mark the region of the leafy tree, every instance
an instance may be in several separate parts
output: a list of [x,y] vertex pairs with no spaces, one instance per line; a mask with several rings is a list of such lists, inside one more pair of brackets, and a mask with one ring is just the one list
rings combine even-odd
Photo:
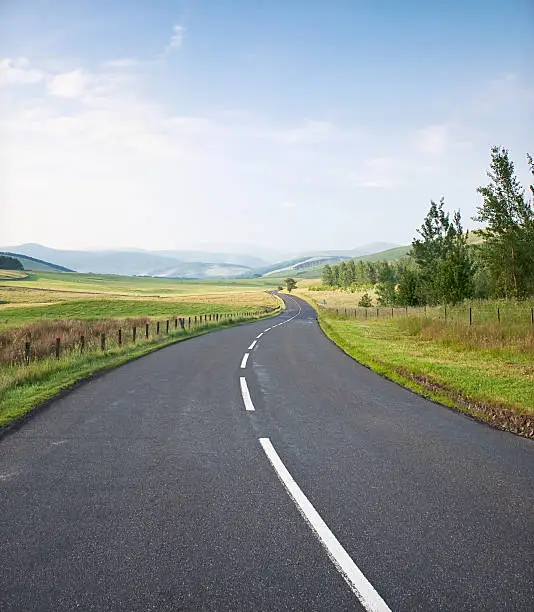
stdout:
[[417,306],[422,304],[422,294],[420,286],[420,278],[416,269],[407,267],[402,271],[397,288],[397,303],[402,306]]
[[455,212],[451,222],[449,214],[444,211],[444,198],[437,204],[433,201],[422,225],[417,231],[422,238],[412,241],[412,254],[419,270],[419,299],[424,303],[457,302],[472,295],[472,277],[474,271],[467,242],[467,235],[463,231],[460,212]]
[[289,293],[294,289],[297,287],[297,281],[293,278],[289,277],[283,280]]
[[0,269],[9,270],[25,270],[22,264],[17,258],[6,255],[0,255]]
[[[484,243],[479,247],[481,255],[494,281],[496,294],[506,297],[524,297],[534,293],[534,200],[527,200],[523,189],[515,175],[514,165],[509,156],[509,151],[501,147],[492,147],[490,170],[487,174],[490,180],[489,185],[476,189],[482,197],[482,202],[478,209],[474,220],[488,224],[481,232],[485,239]],[[531,156],[527,155],[530,171],[534,176],[534,165]],[[530,185],[530,191],[534,197],[534,186]]]
[[358,303],[358,306],[368,308],[373,306],[372,300],[368,293],[366,291],[361,297]]
[[322,272],[322,283],[327,286],[333,286],[334,282],[332,268],[329,264],[325,264],[323,267]]

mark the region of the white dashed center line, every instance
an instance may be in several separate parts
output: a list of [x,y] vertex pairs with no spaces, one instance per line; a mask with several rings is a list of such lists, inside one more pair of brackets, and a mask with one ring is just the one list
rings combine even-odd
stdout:
[[249,345],[248,350],[252,350],[257,343],[257,340],[254,340],[250,346]]
[[246,368],[247,362],[249,357],[249,353],[245,353],[242,360],[240,368],[242,369]]
[[248,388],[245,377],[240,377],[240,381],[241,391],[246,411],[255,411],[254,405],[253,405]]

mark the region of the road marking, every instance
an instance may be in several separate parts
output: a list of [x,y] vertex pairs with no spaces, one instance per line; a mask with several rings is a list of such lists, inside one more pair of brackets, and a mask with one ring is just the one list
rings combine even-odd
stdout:
[[256,338],[257,339],[261,338],[263,336],[263,332],[259,334]]
[[244,369],[246,366],[248,360],[249,354],[250,353],[245,353],[242,360],[241,365],[241,369]]
[[266,329],[265,328],[264,333],[265,333],[271,330],[271,327],[270,327]]
[[255,411],[254,405],[253,405],[248,388],[245,377],[240,377],[240,381],[241,391],[246,411]]
[[250,346],[249,345],[248,350],[252,350],[257,343],[257,340],[254,340]]
[[283,463],[273,446],[269,438],[262,438],[258,440],[281,481],[301,514],[323,545],[331,559],[363,606],[369,612],[391,612],[389,607],[366,578],[331,531],[295,481]]

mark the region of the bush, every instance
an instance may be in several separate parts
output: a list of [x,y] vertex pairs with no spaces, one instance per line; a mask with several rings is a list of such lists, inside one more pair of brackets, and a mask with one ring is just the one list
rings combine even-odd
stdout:
[[373,306],[372,300],[368,293],[367,292],[363,294],[358,303],[358,306],[368,308]]

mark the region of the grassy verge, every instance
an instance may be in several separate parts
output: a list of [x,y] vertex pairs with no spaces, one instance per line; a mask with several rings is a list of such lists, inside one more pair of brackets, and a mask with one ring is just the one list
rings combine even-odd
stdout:
[[[469,414],[482,421],[527,437],[534,437],[534,354],[531,336],[503,334],[498,345],[488,341],[489,332],[477,331],[487,342],[476,342],[464,328],[460,329],[442,322],[409,317],[405,319],[351,320],[326,309],[318,308],[320,326],[329,337],[348,354],[380,374],[426,397]],[[315,300],[303,295],[311,305],[316,306]]]
[[153,339],[124,347],[113,346],[105,352],[95,349],[86,352],[82,355],[78,353],[67,353],[58,360],[52,357],[35,361],[26,366],[22,365],[0,367],[0,428],[19,419],[41,404],[72,386],[79,381],[100,372],[111,369],[131,360],[177,342],[229,326],[270,317],[279,313],[275,312],[254,319],[246,318],[232,319],[197,327],[191,330],[172,332],[167,336]]

